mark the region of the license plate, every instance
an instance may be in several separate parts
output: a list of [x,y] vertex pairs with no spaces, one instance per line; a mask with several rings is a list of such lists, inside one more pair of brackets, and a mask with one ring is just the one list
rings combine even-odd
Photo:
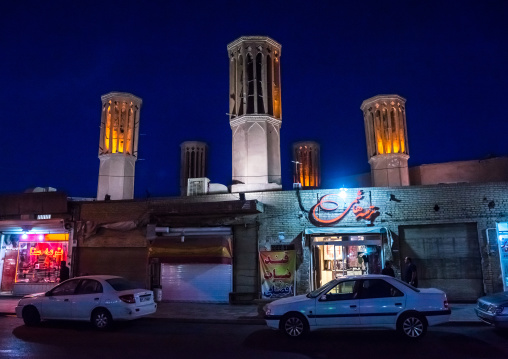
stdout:
[[140,302],[145,302],[150,300],[150,296],[141,296],[140,298]]

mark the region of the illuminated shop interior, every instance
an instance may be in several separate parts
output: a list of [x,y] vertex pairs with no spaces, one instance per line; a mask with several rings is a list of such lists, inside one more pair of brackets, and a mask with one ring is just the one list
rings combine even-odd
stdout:
[[67,262],[68,248],[68,234],[24,234],[11,239],[11,242],[17,241],[18,252],[16,264],[16,268],[15,283],[52,283],[59,282],[62,262]]
[[312,274],[313,278],[313,289],[317,288],[334,279],[349,275],[381,274],[383,255],[380,235],[353,235],[351,236],[318,236],[312,237],[312,265],[314,269]]

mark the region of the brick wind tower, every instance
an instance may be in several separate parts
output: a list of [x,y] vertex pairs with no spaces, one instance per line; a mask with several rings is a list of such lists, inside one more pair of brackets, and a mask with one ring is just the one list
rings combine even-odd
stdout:
[[406,99],[396,95],[379,95],[363,101],[360,107],[363,113],[369,162],[371,166],[371,170],[372,186],[379,187],[409,186],[408,162],[409,156],[407,133],[405,105]]
[[126,93],[111,92],[101,97],[102,103],[101,128],[100,132],[99,155],[100,163],[97,200],[112,200],[133,199],[134,195],[135,163],[137,159],[138,149],[139,121],[142,100],[134,95]]
[[269,37],[259,36],[239,37],[228,45],[230,87],[229,92],[229,118],[232,131],[232,181],[231,192],[245,192],[275,190],[281,190],[280,136],[281,120],[281,88],[280,65],[281,45]]

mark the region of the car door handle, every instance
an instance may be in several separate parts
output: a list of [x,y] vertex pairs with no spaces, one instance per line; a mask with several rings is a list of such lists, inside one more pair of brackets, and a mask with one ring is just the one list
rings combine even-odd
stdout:
[[355,308],[358,306],[354,305],[350,305],[350,308]]
[[396,306],[400,306],[403,304],[401,303],[395,303]]
[[99,301],[99,298],[94,298],[95,301]]
[[64,302],[68,302],[70,300],[68,299],[64,299]]

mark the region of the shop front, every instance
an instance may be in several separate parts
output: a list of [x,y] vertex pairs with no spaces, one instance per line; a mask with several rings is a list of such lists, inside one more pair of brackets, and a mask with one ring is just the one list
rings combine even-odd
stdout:
[[[1,249],[3,256],[2,270],[0,280],[2,292],[17,295],[22,295],[47,291],[62,280],[69,277],[70,257],[69,234],[62,228],[56,231],[54,226],[40,226],[36,229],[32,229],[28,231],[16,230],[16,225],[21,229],[19,222],[9,226],[2,222]],[[60,227],[61,221],[56,221],[56,226]]]
[[496,230],[497,230],[498,246],[500,259],[501,273],[503,288],[504,291],[508,291],[508,222],[504,222],[502,223],[497,223]]
[[231,228],[221,227],[213,228],[167,228],[167,232],[154,239],[149,248],[149,257],[153,273],[159,278],[152,278],[152,283],[158,283],[162,290],[162,301],[191,302],[228,303],[230,294],[233,288],[232,281],[233,276],[232,257],[232,233]]
[[385,258],[385,252],[390,250],[387,238],[388,232],[386,228],[380,227],[345,228],[335,228],[308,228],[304,231],[307,238],[306,242],[310,244],[311,288],[315,289],[334,279],[349,275],[380,274],[382,269]]

